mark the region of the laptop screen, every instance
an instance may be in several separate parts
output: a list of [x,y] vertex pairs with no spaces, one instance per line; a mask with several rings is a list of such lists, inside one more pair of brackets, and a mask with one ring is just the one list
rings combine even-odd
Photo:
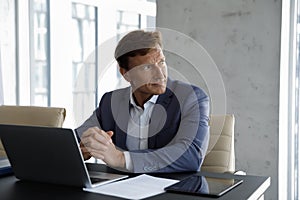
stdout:
[[[82,157],[78,142],[75,134],[72,129],[56,128],[32,126],[6,125],[0,125],[0,136],[16,177],[22,180],[26,180],[74,186],[83,187],[95,187],[91,183],[90,177]],[[98,185],[128,177],[123,175],[103,173],[97,172],[93,178],[98,178]]]

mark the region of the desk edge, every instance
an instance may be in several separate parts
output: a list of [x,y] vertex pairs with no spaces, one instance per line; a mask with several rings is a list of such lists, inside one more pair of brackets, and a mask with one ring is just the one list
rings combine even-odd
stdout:
[[269,176],[261,185],[261,186],[257,188],[255,192],[247,199],[250,200],[256,200],[260,198],[265,192],[267,190],[271,183],[271,179]]

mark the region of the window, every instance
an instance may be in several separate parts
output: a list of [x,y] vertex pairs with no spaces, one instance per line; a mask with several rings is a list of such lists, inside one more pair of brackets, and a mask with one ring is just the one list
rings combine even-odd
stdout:
[[[72,52],[72,64],[73,68],[72,71],[73,93],[73,99],[78,101],[75,108],[77,112],[82,114],[80,119],[77,120],[83,121],[85,116],[86,117],[92,112],[88,109],[86,109],[86,105],[95,105],[96,95],[96,91],[97,69],[97,56],[98,58],[97,49],[97,19],[96,21],[97,13],[97,7],[74,2],[72,4],[72,41],[73,45]],[[76,80],[80,72],[84,75],[82,82]],[[78,87],[77,84],[82,84]]]
[[298,0],[282,1],[282,24],[281,45],[280,94],[279,123],[279,178],[278,183],[279,199],[289,199],[293,200],[299,199],[300,195],[300,136],[299,126],[300,122],[300,97],[300,56],[299,58],[300,50],[300,6]]
[[119,10],[117,12],[117,40],[119,40],[122,33],[132,30],[138,29],[141,28],[141,14],[133,12],[130,12]]
[[[67,114],[64,127],[75,128],[83,122],[92,112],[98,104],[103,93],[124,86],[119,84],[121,79],[116,63],[113,58],[114,48],[123,33],[130,30],[155,26],[156,8],[156,1],[138,0],[113,0],[109,1],[89,0],[67,0],[61,1],[39,0],[22,1],[6,0],[0,3],[0,14],[6,25],[7,30],[1,32],[1,55],[3,67],[3,78],[4,104],[19,105],[28,105],[62,107],[66,108]],[[101,50],[101,46],[108,43],[111,48],[108,52]],[[101,64],[108,59],[109,67]]]
[[50,106],[50,71],[49,38],[49,23],[48,0],[31,0],[30,3],[30,22],[29,20],[30,26],[30,51],[30,78],[30,104],[38,106]]
[[[17,75],[16,67],[17,63],[15,46],[17,42],[16,39],[16,23],[15,0],[6,0],[4,1],[0,1],[0,22],[1,26],[0,31],[0,73],[0,104],[4,102],[4,103],[8,104],[8,102],[11,104],[16,104],[18,100],[18,96],[16,94],[17,89],[17,85],[16,73]],[[6,94],[4,99],[2,93]]]
[[300,83],[300,56],[299,58],[300,52],[300,6],[299,1],[296,1],[295,5],[296,15],[296,28],[295,32],[296,36],[296,44],[295,55],[296,59],[295,68],[295,110],[294,114],[295,124],[294,142],[295,140],[294,149],[294,159],[295,171],[294,169],[295,177],[295,199],[299,199],[300,197],[300,152],[299,154],[300,148],[300,114]]

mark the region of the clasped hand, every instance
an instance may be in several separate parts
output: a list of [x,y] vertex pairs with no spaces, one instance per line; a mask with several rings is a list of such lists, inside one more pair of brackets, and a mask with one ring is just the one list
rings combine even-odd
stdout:
[[103,160],[106,164],[112,167],[126,168],[125,167],[125,160],[123,152],[117,149],[116,148],[112,141],[111,137],[112,137],[113,133],[112,131],[108,131],[106,132],[102,130],[97,127],[92,127],[85,131],[82,136],[81,139],[80,147],[84,157],[84,159],[88,159],[92,156],[95,158]]

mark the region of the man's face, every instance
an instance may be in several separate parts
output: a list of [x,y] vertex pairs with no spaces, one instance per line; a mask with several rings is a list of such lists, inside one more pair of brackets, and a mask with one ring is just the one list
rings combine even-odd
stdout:
[[137,92],[146,94],[151,95],[157,95],[162,94],[166,91],[167,75],[167,67],[165,61],[165,57],[160,47],[152,50],[147,54],[143,56],[139,55],[134,57],[129,57],[129,70],[125,72],[125,77],[130,83],[133,89],[133,92]]

